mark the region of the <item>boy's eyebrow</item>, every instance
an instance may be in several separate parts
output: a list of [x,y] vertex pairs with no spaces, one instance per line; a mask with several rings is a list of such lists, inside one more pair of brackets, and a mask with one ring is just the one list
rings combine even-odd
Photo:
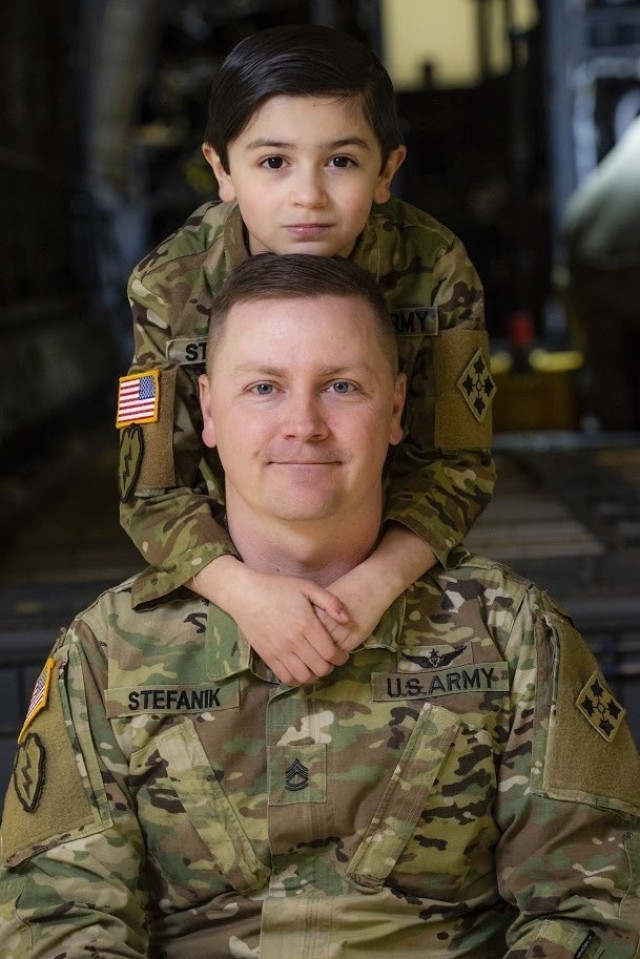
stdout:
[[[356,146],[367,150],[371,150],[371,144],[365,140],[359,137],[351,136],[332,141],[321,143],[320,148],[328,150],[335,150],[350,146]],[[296,149],[296,144],[290,142],[278,140],[266,137],[260,137],[249,142],[246,147],[248,150],[265,148],[266,147],[276,149]]]

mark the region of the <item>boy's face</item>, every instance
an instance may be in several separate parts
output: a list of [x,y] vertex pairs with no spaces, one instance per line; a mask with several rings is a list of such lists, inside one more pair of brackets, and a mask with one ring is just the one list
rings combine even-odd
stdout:
[[203,151],[218,181],[222,201],[237,200],[248,232],[251,253],[272,252],[279,254],[302,253],[324,256],[349,256],[375,202],[380,203],[388,199],[391,180],[406,155],[404,146],[394,150],[383,168],[380,144],[364,115],[359,97],[339,99],[329,97],[277,95],[257,109],[246,128],[228,146],[229,174],[225,171],[214,148],[204,143]]

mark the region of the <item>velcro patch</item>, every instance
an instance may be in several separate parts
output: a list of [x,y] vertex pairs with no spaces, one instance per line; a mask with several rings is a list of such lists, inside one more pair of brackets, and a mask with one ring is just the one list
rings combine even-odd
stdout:
[[501,692],[509,690],[509,678],[508,667],[505,662],[496,662],[434,670],[425,672],[379,673],[372,674],[372,697],[374,701],[389,701],[399,699],[429,700],[439,697],[463,693],[486,692]]
[[620,705],[605,685],[600,672],[595,670],[581,691],[576,701],[576,706],[592,727],[608,742],[612,742],[626,714],[626,710]]
[[160,369],[153,369],[142,373],[138,373],[121,377],[119,381],[116,420],[116,424],[118,428],[134,423],[154,423],[158,421],[160,401]]
[[46,707],[48,699],[52,672],[55,662],[52,658],[48,658],[43,669],[37,679],[35,684],[22,728],[18,737],[18,743],[22,742],[25,733],[27,729],[39,712]]
[[[75,749],[65,719],[58,663],[49,660],[54,665],[50,675],[47,707],[39,713],[28,736],[19,746],[14,769],[13,788],[7,790],[2,823],[2,850],[5,864],[11,868],[57,843],[102,828],[101,813],[88,796]],[[105,821],[110,821],[105,798],[102,805]]]
[[486,331],[453,328],[442,332],[434,341],[435,413],[434,445],[441,449],[488,449],[491,444],[492,418],[490,413],[496,388],[490,373],[488,338]]

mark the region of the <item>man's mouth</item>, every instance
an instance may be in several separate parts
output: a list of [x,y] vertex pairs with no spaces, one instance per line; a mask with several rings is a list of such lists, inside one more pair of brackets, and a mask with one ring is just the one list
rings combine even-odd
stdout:
[[336,465],[339,461],[335,458],[327,458],[325,459],[321,459],[305,460],[301,459],[287,460],[271,460],[270,465],[282,466],[305,467],[321,466]]

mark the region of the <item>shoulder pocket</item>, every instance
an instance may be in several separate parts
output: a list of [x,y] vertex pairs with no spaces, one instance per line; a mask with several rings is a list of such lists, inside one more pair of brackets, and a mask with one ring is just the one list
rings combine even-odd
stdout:
[[[26,730],[17,750],[12,777],[6,797],[2,825],[2,853],[8,867],[13,867],[37,854],[63,842],[99,832],[111,824],[111,815],[91,739],[84,688],[80,684],[71,691],[67,687],[67,656],[77,655],[75,650],[62,649],[56,653],[45,703]],[[70,703],[71,695],[74,699],[73,710]]]
[[538,683],[533,760],[543,771],[542,785],[534,790],[541,794],[620,812],[636,818],[640,809],[640,759],[623,711],[608,687],[587,644],[569,621],[556,615],[547,614],[535,624],[539,675],[549,679]]

